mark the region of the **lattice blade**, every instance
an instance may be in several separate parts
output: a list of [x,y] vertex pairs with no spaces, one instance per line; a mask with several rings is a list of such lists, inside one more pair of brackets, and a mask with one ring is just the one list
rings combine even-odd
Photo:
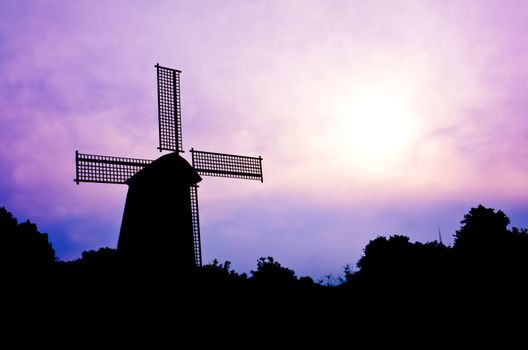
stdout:
[[194,251],[195,263],[197,267],[201,267],[202,265],[201,249],[200,228],[199,218],[198,201],[198,197],[197,192],[198,186],[193,184],[190,188],[191,209],[192,215],[193,236],[194,242]]
[[81,182],[109,183],[120,184],[124,184],[132,176],[149,164],[153,162],[152,160],[128,158],[96,155],[82,154],[76,151],[76,178],[73,180],[78,184]]
[[169,68],[163,67],[156,63],[157,73],[158,107],[159,133],[159,137],[160,143],[158,149],[172,151],[183,152],[182,139],[181,109],[180,88],[180,75],[181,71]]
[[245,179],[256,180],[263,182],[262,167],[262,157],[252,157],[209,152],[197,151],[191,148],[192,160],[192,164],[195,170],[201,175],[225,177]]

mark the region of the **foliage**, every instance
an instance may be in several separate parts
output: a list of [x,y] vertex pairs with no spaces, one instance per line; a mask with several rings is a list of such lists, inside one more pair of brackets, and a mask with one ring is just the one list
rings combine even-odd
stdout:
[[262,257],[257,260],[257,268],[248,276],[244,273],[240,274],[232,269],[230,261],[220,262],[216,259],[211,263],[180,276],[174,276],[162,269],[157,273],[149,267],[147,274],[139,275],[136,270],[124,270],[116,249],[106,248],[82,252],[82,258],[68,262],[59,262],[46,234],[40,233],[35,225],[28,221],[20,224],[5,208],[0,208],[0,234],[2,238],[2,253],[0,257],[0,266],[3,272],[18,275],[54,272],[54,277],[63,284],[75,281],[84,286],[88,283],[101,286],[100,291],[119,283],[121,276],[131,277],[138,283],[133,286],[162,286],[150,283],[156,279],[165,281],[164,287],[177,281],[181,287],[204,291],[226,291],[241,290],[243,294],[250,290],[274,291],[281,290],[305,291],[317,289],[340,290],[370,298],[385,293],[396,295],[449,295],[460,291],[491,290],[520,288],[528,271],[528,229],[508,228],[510,220],[502,211],[496,211],[479,205],[468,212],[462,220],[452,248],[435,241],[424,243],[412,241],[405,235],[379,236],[367,244],[355,270],[349,265],[344,266],[344,277],[340,278],[328,275],[317,284],[309,277],[297,277],[293,270],[283,266],[272,257]]
[[220,288],[231,287],[238,287],[247,281],[247,274],[239,274],[235,271],[231,269],[231,261],[226,261],[222,264],[215,258],[212,263],[204,265],[196,271],[193,282],[203,286]]
[[526,229],[519,229],[514,227],[509,231],[510,219],[502,212],[480,205],[476,208],[472,208],[461,222],[462,226],[456,233],[453,249],[455,254],[454,261],[457,265],[455,277],[459,283],[469,289],[485,288],[489,290],[509,289],[514,288],[520,290],[525,288],[524,277],[528,272],[528,235]]
[[2,241],[0,257],[0,269],[5,272],[14,275],[41,274],[50,269],[56,261],[55,252],[48,240],[48,235],[44,233],[39,232],[36,225],[28,221],[19,224],[12,214],[3,207],[0,210],[0,237]]
[[455,234],[454,249],[462,251],[465,253],[482,252],[493,250],[497,244],[502,244],[509,239],[509,232],[507,228],[510,222],[509,218],[500,210],[496,212],[490,208],[486,208],[480,205],[476,208],[472,208],[461,222],[462,226]]
[[63,274],[70,275],[70,279],[74,275],[79,278],[92,278],[96,277],[105,278],[110,278],[120,273],[119,268],[119,262],[116,248],[115,249],[104,247],[97,250],[98,251],[92,250],[82,252],[81,258],[68,262],[59,262],[58,267],[59,272]]
[[266,258],[262,257],[257,260],[257,271],[251,271],[252,277],[251,278],[255,285],[263,287],[286,287],[295,285],[298,281],[293,270],[284,267],[278,262],[271,257]]

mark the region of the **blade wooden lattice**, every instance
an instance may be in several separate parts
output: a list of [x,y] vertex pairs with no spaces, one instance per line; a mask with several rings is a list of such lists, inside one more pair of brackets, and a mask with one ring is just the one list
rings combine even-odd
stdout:
[[157,73],[158,103],[159,137],[160,143],[158,149],[172,151],[183,152],[182,139],[181,108],[180,91],[180,75],[181,71],[169,68],[163,67],[156,63]]
[[190,193],[192,218],[192,222],[194,243],[194,249],[195,263],[197,267],[201,267],[202,265],[201,249],[200,228],[199,220],[198,199],[197,191],[198,185],[190,185]]
[[191,149],[192,159],[192,164],[195,169],[200,175],[224,177],[257,180],[263,181],[262,168],[262,157],[252,157],[226,154],[198,151]]
[[76,151],[76,179],[73,180],[77,183],[85,182],[124,184],[132,176],[149,164],[152,163],[152,160],[117,157],[86,154],[82,154]]

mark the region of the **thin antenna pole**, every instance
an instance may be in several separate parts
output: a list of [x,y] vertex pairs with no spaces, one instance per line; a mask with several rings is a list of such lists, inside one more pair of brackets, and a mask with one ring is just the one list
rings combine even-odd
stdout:
[[440,224],[438,227],[439,243],[442,244],[443,244],[442,239],[440,227]]

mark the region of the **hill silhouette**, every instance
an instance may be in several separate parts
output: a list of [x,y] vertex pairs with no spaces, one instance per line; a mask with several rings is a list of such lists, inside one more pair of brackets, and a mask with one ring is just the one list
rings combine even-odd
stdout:
[[334,285],[314,282],[310,277],[298,277],[294,271],[282,265],[272,257],[258,258],[256,269],[249,275],[232,270],[229,261],[222,263],[215,260],[211,263],[177,275],[167,273],[166,269],[156,270],[152,268],[132,270],[121,261],[115,249],[109,248],[83,252],[80,259],[65,262],[58,260],[46,234],[39,232],[36,225],[27,221],[21,224],[4,208],[0,208],[1,271],[3,286],[10,286],[13,300],[28,298],[33,307],[40,305],[56,311],[82,313],[100,316],[111,310],[113,315],[121,320],[138,315],[153,315],[161,312],[185,319],[187,323],[198,322],[203,315],[237,315],[237,319],[263,323],[272,320],[278,324],[321,322],[347,315],[363,325],[401,324],[401,315],[405,315],[416,321],[448,318],[452,324],[464,323],[461,315],[480,321],[498,313],[503,316],[524,310],[527,290],[528,264],[528,233],[527,229],[508,228],[510,221],[504,212],[478,205],[463,217],[452,247],[436,242],[412,242],[404,235],[380,236],[367,243],[356,270],[346,265],[341,283]]

